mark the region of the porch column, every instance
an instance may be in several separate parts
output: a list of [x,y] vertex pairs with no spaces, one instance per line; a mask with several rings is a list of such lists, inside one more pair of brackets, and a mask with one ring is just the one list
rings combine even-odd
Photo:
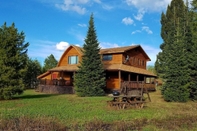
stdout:
[[51,80],[49,80],[53,83],[51,84],[54,85],[53,80],[53,72],[52,71],[50,72],[51,76]]
[[128,81],[130,81],[130,72],[128,75]]
[[74,70],[71,80],[72,80],[71,83],[72,83],[72,85],[75,80],[75,72]]
[[60,75],[60,76],[63,80],[62,74],[63,72],[61,70]]
[[136,79],[138,83],[139,79],[139,74],[137,74],[137,79]]
[[119,69],[118,73],[119,85],[119,89],[121,89],[121,71]]
[[73,73],[73,81],[75,77],[75,70]]
[[52,72],[50,72],[51,76],[51,81],[53,79],[52,74]]

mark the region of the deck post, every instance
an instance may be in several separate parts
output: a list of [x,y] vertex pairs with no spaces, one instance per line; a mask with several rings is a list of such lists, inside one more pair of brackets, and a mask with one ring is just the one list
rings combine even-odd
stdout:
[[75,70],[73,73],[73,80],[74,82],[75,74]]
[[139,80],[139,75],[137,73],[137,83]]
[[118,73],[119,85],[119,89],[121,89],[121,71],[119,69]]
[[50,72],[51,76],[51,81],[53,79],[52,76],[52,72]]
[[128,81],[130,81],[130,72],[128,75]]

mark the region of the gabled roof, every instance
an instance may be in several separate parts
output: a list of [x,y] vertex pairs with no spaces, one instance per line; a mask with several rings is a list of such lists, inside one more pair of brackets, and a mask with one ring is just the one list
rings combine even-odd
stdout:
[[139,47],[141,45],[133,45],[135,46],[130,46],[120,47],[110,48],[102,49],[100,50],[100,54],[108,54],[119,53],[123,53],[129,50]]
[[140,49],[146,58],[146,59],[150,61],[151,59],[149,57],[140,45],[134,45],[130,46],[120,47],[111,48],[101,49],[99,54],[108,54],[123,53],[133,49],[140,48]]
[[51,73],[48,71],[36,77],[38,78],[38,79],[48,75],[49,74]]
[[64,53],[65,55],[70,48],[75,48],[78,53],[82,55],[83,53],[82,52],[82,48],[74,45],[70,45],[64,52],[61,57],[57,65],[58,67],[59,65],[61,60],[63,59],[64,55]]
[[[132,49],[139,48],[140,48],[142,52],[145,56],[147,59],[147,60],[151,60],[150,59],[149,57],[140,45],[134,45],[130,46],[118,47],[111,48],[101,49],[100,50],[99,54],[109,54],[122,53],[126,52]],[[76,49],[79,53],[80,54],[82,55],[83,54],[82,50],[84,49],[82,48],[74,45],[70,45],[65,51],[63,54],[65,54],[69,48],[70,49],[72,47]],[[62,55],[63,56],[59,59],[62,60],[60,59],[64,56]]]

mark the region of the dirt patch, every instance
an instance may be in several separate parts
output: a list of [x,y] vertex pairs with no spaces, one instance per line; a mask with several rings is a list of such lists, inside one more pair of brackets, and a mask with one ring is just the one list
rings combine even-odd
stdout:
[[53,131],[51,130],[56,131],[65,131],[67,130],[66,127],[65,127],[61,125],[55,120],[56,121],[49,119],[42,119],[44,118],[37,119],[33,119],[25,117],[21,117],[19,118],[15,118],[7,120],[0,120],[0,131]]
[[149,125],[153,125],[156,129],[172,131],[179,131],[185,129],[190,130],[194,127],[197,122],[197,117],[195,116],[176,117],[172,116],[174,117],[169,117],[161,120],[155,119],[147,120],[149,119],[137,119],[130,121],[120,121],[108,123],[102,121],[97,119],[90,122],[86,122],[85,124],[81,125],[77,123],[74,124],[69,126],[69,127],[62,124],[57,120],[44,118],[36,119],[27,118],[27,117],[16,118],[8,120],[0,120],[0,130],[3,131],[36,131],[66,131],[117,131],[132,131],[130,130],[140,131],[144,128]]

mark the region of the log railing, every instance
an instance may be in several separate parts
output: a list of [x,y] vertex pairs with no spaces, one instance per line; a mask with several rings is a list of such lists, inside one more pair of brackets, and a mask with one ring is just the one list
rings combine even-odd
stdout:
[[70,80],[66,80],[62,79],[62,80],[55,79],[51,80],[47,79],[40,79],[39,82],[39,84],[44,85],[52,85],[65,86],[72,86],[72,84]]

